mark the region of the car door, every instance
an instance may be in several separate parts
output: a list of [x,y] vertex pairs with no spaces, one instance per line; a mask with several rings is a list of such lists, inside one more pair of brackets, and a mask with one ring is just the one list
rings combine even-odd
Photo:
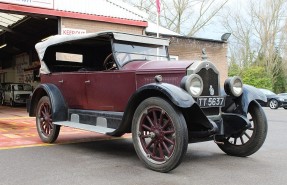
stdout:
[[88,83],[84,84],[86,85],[87,105],[86,109],[93,110],[112,111],[123,112],[126,106],[131,95],[135,92],[136,88],[135,80],[135,76],[134,72],[128,72],[117,70],[110,70],[112,71],[91,72],[87,73],[86,80]]
[[65,72],[63,73],[54,73],[49,75],[45,75],[41,76],[41,82],[44,83],[51,83],[56,85],[60,90],[65,99],[66,102],[69,108],[76,109],[83,109],[87,106],[87,102],[85,90],[85,86],[86,76],[85,72]]

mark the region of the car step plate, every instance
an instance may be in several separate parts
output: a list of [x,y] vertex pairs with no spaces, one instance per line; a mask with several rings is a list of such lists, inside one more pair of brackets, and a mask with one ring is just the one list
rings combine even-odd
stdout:
[[104,134],[111,132],[112,132],[116,129],[110,128],[99,126],[97,126],[85,124],[75,122],[67,121],[60,121],[58,122],[53,122],[54,124],[59,125],[71,127],[84,130],[91,131]]

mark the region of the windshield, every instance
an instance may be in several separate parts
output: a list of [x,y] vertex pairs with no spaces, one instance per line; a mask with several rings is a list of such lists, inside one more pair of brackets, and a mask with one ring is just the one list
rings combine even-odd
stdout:
[[115,41],[113,47],[114,45],[114,52],[116,59],[122,67],[123,66],[130,62],[136,61],[151,60],[169,60],[168,57],[167,48],[166,46],[158,45],[147,44],[137,43],[125,42]]

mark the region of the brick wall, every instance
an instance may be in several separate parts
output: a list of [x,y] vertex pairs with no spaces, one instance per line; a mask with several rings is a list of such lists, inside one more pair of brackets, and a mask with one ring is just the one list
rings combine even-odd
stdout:
[[87,33],[105,31],[109,30],[125,32],[142,35],[144,31],[144,27],[140,27],[127,25],[118,24],[103,22],[94,21],[78,19],[66,18],[62,18],[61,22],[62,28],[85,29]]
[[201,60],[202,53],[202,49],[205,47],[208,58],[209,61],[213,62],[220,72],[220,85],[223,86],[224,82],[228,75],[228,68],[226,54],[227,56],[227,44],[223,42],[192,38],[182,37],[166,37],[169,38],[171,42],[170,43],[169,51],[170,55],[173,55],[178,56],[179,61],[180,60]]

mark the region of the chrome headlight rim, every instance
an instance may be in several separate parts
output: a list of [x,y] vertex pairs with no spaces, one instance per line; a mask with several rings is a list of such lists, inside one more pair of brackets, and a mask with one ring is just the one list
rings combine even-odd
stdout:
[[[184,88],[188,93],[194,97],[198,97],[202,94],[203,88],[203,81],[201,77],[199,75],[195,74],[191,74],[191,75],[186,76],[184,84]],[[200,86],[193,86],[195,85],[194,80],[199,80],[196,82],[199,82]],[[193,90],[191,89],[192,87],[193,89]]]
[[240,77],[239,76],[235,76],[230,78],[229,77],[226,81],[225,79],[224,87],[226,94],[236,97],[238,97],[242,95],[243,91],[243,83]]

